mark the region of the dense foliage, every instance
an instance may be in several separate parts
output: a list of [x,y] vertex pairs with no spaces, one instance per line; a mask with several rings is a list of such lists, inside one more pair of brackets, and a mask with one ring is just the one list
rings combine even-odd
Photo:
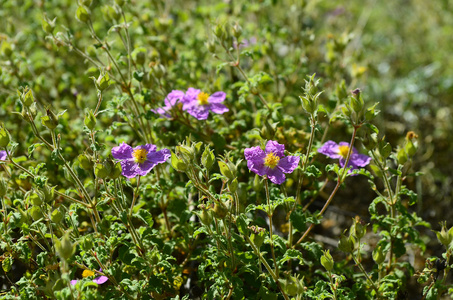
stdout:
[[453,285],[450,278],[453,231],[451,221],[451,188],[450,97],[453,87],[450,48],[453,30],[452,1],[362,2],[283,0],[242,1],[38,0],[0,0],[0,133],[1,263],[1,299],[440,299],[453,297]]

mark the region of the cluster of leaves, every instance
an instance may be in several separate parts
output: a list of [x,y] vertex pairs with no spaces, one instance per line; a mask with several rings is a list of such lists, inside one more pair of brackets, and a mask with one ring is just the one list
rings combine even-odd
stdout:
[[[7,156],[0,161],[1,234],[2,296],[6,299],[197,299],[401,299],[405,295],[432,300],[453,292],[448,279],[453,231],[443,227],[436,237],[446,248],[442,259],[431,257],[421,272],[407,254],[426,252],[426,241],[419,229],[430,226],[411,209],[419,198],[409,186],[419,174],[412,171],[418,145],[416,133],[401,134],[391,146],[372,122],[378,114],[377,104],[367,100],[374,93],[362,93],[354,88],[366,81],[364,68],[354,63],[362,60],[355,35],[345,32],[327,36],[324,19],[334,22],[344,11],[333,4],[309,5],[304,1],[225,1],[214,4],[209,1],[44,1],[38,5],[32,0],[3,1],[0,15],[9,21],[1,36],[0,116],[5,124],[0,127],[0,149]],[[243,150],[257,145],[263,147],[268,139],[286,145],[286,153],[300,157],[300,164],[282,185],[275,185],[248,170]],[[194,87],[207,92],[224,91],[229,112],[198,121],[176,106],[169,119],[151,112],[162,105],[169,92]],[[111,149],[123,142],[133,145],[152,144],[172,150],[170,162],[157,166],[146,176],[127,179],[121,176],[121,165],[112,159]],[[325,224],[324,215],[333,201],[347,203],[348,199],[341,196],[342,189],[367,202],[369,224],[357,218],[339,225],[339,233],[319,232]],[[336,162],[323,160],[316,151],[328,139],[357,145],[373,159],[369,169],[349,170]],[[92,278],[105,275],[107,282],[101,285]],[[390,109],[384,105],[384,121]],[[350,205],[352,215],[361,214]],[[349,162],[353,147],[344,158]],[[377,194],[372,201],[367,191]],[[357,31],[366,25],[359,22]]]

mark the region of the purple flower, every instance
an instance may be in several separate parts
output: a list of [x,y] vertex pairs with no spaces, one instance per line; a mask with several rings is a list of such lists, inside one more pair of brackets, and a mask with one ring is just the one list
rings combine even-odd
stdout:
[[[108,278],[109,277],[101,275],[103,276],[99,276],[92,280],[95,283],[99,285],[104,283],[108,281]],[[96,275],[94,274],[96,273],[90,270],[84,270],[82,274],[83,279],[84,278],[89,277]],[[70,281],[71,285],[76,285],[78,281],[79,280],[72,280]],[[102,272],[102,269],[100,269],[99,272]]]
[[267,142],[264,152],[259,146],[245,149],[244,153],[247,163],[248,168],[255,173],[261,176],[267,175],[271,182],[277,184],[281,184],[286,180],[284,173],[292,173],[299,163],[300,157],[296,156],[284,156],[285,146],[275,141],[271,140]]
[[0,151],[0,161],[5,161],[7,157],[7,155],[6,151]]
[[[253,36],[249,39],[243,39],[239,44],[239,49],[245,48],[251,46],[251,45],[255,45],[257,42],[257,38]],[[233,43],[233,48],[236,49],[238,48],[238,43],[236,39]]]
[[[337,144],[333,141],[328,140],[322,147],[318,149],[318,152],[327,156],[334,159],[339,159],[340,166],[344,167],[346,159],[348,153],[350,148],[349,143],[345,142],[341,142]],[[352,165],[352,170],[360,167],[364,167],[370,163],[371,157],[363,154],[359,154],[356,148],[354,146],[347,167],[351,167]],[[350,169],[348,173],[352,172]]]
[[217,114],[222,114],[230,110],[224,105],[220,103],[226,99],[226,94],[220,91],[210,95],[198,89],[189,88],[181,101],[183,104],[183,110],[185,110],[190,114],[199,120],[203,120],[207,119],[210,111]]
[[164,101],[165,106],[155,109],[151,109],[151,111],[162,116],[169,118],[171,117],[170,112],[178,103],[180,101],[181,101],[184,96],[184,92],[177,90],[173,90],[172,92],[168,94]]
[[122,175],[128,178],[132,178],[138,175],[142,176],[147,174],[153,167],[160,163],[164,163],[167,159],[171,157],[171,152],[167,149],[163,149],[159,151],[156,151],[156,146],[151,144],[147,144],[139,146],[133,148],[125,143],[123,142],[120,146],[112,148],[112,156],[116,159],[121,160]]

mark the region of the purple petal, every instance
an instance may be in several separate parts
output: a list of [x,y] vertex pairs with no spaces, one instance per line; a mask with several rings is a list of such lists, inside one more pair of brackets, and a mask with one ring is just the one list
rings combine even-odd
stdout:
[[96,278],[92,281],[98,284],[102,284],[108,281],[108,277],[104,276],[100,276]]
[[179,99],[180,101],[184,96],[184,92],[178,90],[174,90],[168,94],[164,101],[166,108],[170,107],[174,107],[177,103]]
[[111,152],[113,157],[116,159],[124,160],[125,159],[131,159],[132,157],[132,151],[133,151],[132,147],[123,142],[121,145],[116,147],[112,148]]
[[209,110],[208,107],[201,105],[203,106],[194,106],[186,111],[188,112],[188,113],[199,120],[203,120],[207,119],[209,114]]
[[271,169],[269,168],[267,172],[267,176],[272,183],[281,185],[285,180],[286,178],[283,172],[278,168]]
[[121,163],[122,171],[122,175],[128,178],[132,178],[136,176],[138,174],[137,169],[137,164],[133,159],[130,159],[126,160],[122,160]]
[[160,107],[162,108],[152,109],[151,110],[152,112],[156,114],[158,114],[162,116],[167,118],[171,118],[171,115],[167,112],[171,109],[169,109],[166,107]]
[[152,152],[148,153],[147,158],[147,160],[143,163],[138,165],[137,173],[142,176],[146,175],[149,171],[157,165],[157,164],[166,162],[171,156],[171,154],[170,150],[166,149],[162,149],[162,150],[156,152]]
[[148,153],[153,152],[155,152],[157,148],[155,145],[151,144],[144,144],[146,145],[141,145],[134,148],[134,150],[141,149],[145,149]]
[[219,103],[224,101],[226,97],[226,93],[219,91],[220,92],[216,92],[210,96],[209,97],[208,99],[209,103]]
[[7,155],[6,151],[0,151],[0,159],[1,161],[5,161],[7,157]]
[[264,161],[264,159],[266,155],[264,151],[258,146],[250,148],[246,148],[244,151],[244,155],[247,161],[248,160],[253,160],[260,159]]
[[247,148],[244,150],[244,154],[247,161],[247,165],[249,169],[250,170],[257,174],[263,177],[266,173],[267,168],[264,164],[264,159],[266,155],[265,153],[260,147],[256,146],[257,147]]
[[278,164],[278,167],[282,172],[287,173],[292,173],[294,170],[299,165],[300,157],[298,156],[287,156],[282,158],[281,158]]
[[196,99],[198,95],[201,91],[202,90],[191,88],[189,88],[186,92],[184,96],[181,100],[181,102],[185,103],[189,103],[195,101],[197,101],[197,99]]
[[78,281],[79,280],[71,280],[70,283],[72,285],[76,285]]
[[215,113],[218,114],[222,114],[229,111],[229,110],[225,105],[218,103],[213,103],[209,105],[210,110]]
[[[318,152],[327,156],[334,159],[339,159],[343,157],[340,155],[339,154],[339,145],[337,144],[333,141],[329,140],[320,148],[319,147]],[[340,163],[341,165],[341,161],[340,159]]]
[[279,157],[282,158],[284,155],[285,146],[275,141],[269,140],[266,145],[265,150],[266,153],[273,153]]
[[351,156],[350,160],[350,164],[351,164],[357,167],[364,167],[366,166],[370,163],[371,159],[372,158],[366,155],[357,153],[353,153]]

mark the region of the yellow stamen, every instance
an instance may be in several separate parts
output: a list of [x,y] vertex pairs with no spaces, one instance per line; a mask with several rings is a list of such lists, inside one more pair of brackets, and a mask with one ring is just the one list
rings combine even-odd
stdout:
[[348,154],[349,150],[349,146],[343,145],[341,146],[339,146],[339,154],[344,158],[346,158]]
[[83,271],[82,276],[82,277],[86,278],[87,277],[94,276],[95,274],[93,271],[89,270],[87,270],[87,269]]
[[148,152],[146,149],[140,148],[139,149],[135,149],[132,154],[132,155],[135,159],[136,162],[140,164],[144,163],[146,161]]
[[197,97],[198,103],[201,105],[207,105],[209,104],[208,100],[209,96],[210,95],[204,92],[200,92]]
[[264,160],[264,165],[272,169],[276,167],[278,164],[280,159],[281,158],[277,156],[272,152],[271,152],[267,154]]

